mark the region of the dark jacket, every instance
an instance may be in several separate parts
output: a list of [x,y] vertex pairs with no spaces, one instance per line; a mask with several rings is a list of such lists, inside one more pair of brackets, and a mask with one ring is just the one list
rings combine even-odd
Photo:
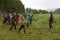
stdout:
[[12,15],[11,22],[14,23],[15,23],[16,20],[14,15],[13,17]]

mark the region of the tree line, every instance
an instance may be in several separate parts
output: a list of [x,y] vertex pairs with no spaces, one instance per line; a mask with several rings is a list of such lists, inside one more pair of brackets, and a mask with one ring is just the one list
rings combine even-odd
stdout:
[[[31,9],[33,13],[36,14],[45,14],[50,13],[46,10],[41,10],[40,8],[40,10],[28,8],[25,9],[25,8],[22,2],[20,1],[22,0],[0,0],[0,12],[6,11],[7,13],[14,12],[22,13],[29,12]],[[59,8],[55,10],[54,13],[60,13],[60,8]]]
[[34,14],[47,14],[49,12],[45,10],[41,10],[40,8],[40,10],[28,8],[27,7],[25,11],[29,11],[28,12],[31,10]]
[[19,0],[0,0],[0,11],[3,12],[3,11],[10,12],[15,12],[24,13],[25,11],[25,9],[23,3]]
[[[27,7],[25,11],[28,11],[29,13],[29,10],[33,10],[31,11],[35,14],[47,14],[51,12],[52,11],[42,10],[40,8],[40,10],[28,8]],[[53,11],[52,12],[56,14],[60,14],[60,8],[58,8]]]

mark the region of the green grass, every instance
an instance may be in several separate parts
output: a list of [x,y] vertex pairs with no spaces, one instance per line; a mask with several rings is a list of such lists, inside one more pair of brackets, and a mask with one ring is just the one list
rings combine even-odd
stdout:
[[54,25],[52,26],[54,26],[50,31],[48,23],[49,23],[49,22],[48,18],[49,20],[49,14],[35,14],[33,18],[33,21],[32,25],[28,28],[30,29],[25,29],[27,30],[27,34],[24,34],[23,30],[22,29],[20,33],[17,33],[18,30],[20,26],[18,24],[17,29],[17,30],[12,29],[12,31],[9,30],[9,29],[11,25],[6,25],[4,24],[3,26],[2,22],[3,20],[1,16],[0,19],[0,40],[60,40],[60,14],[54,14]]

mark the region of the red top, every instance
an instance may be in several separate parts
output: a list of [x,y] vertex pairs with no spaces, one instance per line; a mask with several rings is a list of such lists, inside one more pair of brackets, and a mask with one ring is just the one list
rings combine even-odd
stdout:
[[53,14],[51,13],[50,17],[50,21],[53,21]]
[[16,15],[16,21],[20,20],[19,19],[19,15]]

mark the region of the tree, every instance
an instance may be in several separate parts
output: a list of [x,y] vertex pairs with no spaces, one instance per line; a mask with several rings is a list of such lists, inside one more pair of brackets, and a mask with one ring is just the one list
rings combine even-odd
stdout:
[[39,13],[42,13],[42,10],[40,8]]
[[49,12],[45,10],[42,10],[43,15],[44,14],[47,14]]
[[54,12],[60,14],[60,8],[59,8],[54,11]]
[[25,9],[23,3],[19,0],[0,0],[0,10],[3,11],[5,10],[7,12],[17,12],[21,13],[25,12]]

